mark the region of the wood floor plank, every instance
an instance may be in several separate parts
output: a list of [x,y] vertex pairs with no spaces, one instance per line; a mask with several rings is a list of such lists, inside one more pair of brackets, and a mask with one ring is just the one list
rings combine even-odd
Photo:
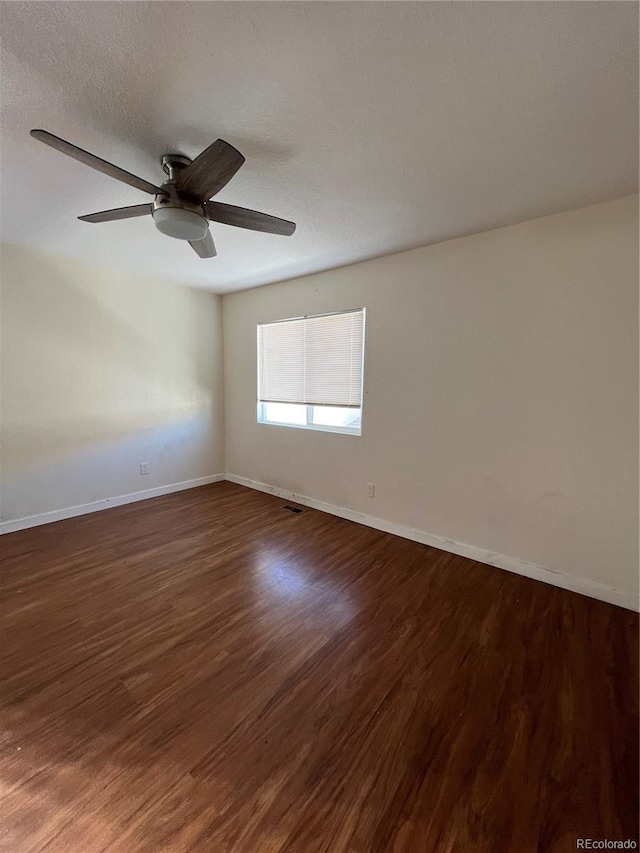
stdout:
[[228,483],[220,483],[2,537],[0,721],[1,850],[13,853],[188,853],[398,853],[570,851],[579,837],[638,840],[638,615],[615,607],[309,509],[296,516],[282,510],[282,500]]

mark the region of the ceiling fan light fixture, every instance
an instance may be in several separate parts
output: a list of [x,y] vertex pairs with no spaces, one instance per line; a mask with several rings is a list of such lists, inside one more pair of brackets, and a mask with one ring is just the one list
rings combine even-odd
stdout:
[[165,235],[178,239],[188,241],[197,241],[205,238],[208,231],[208,221],[202,216],[192,211],[174,207],[162,207],[153,211],[153,217],[156,228]]

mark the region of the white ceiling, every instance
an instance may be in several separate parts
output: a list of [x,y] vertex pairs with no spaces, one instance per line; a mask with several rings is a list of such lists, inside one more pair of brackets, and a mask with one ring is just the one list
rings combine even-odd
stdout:
[[[2,4],[2,239],[95,263],[154,274],[221,292],[272,282],[631,193],[637,192],[638,144],[638,7],[637,3],[349,2],[320,3],[82,2],[8,2]],[[299,223],[293,238],[273,236],[212,224],[219,257],[201,261],[187,245],[156,233],[150,217],[90,226],[75,216],[152,199],[89,169],[28,137],[31,127],[42,127],[155,183],[163,179],[158,159],[169,150],[194,156],[220,136],[244,153],[247,163],[216,199],[273,213]]]

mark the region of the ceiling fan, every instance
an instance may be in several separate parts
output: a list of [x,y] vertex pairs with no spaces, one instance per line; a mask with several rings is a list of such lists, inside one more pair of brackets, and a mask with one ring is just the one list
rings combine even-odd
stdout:
[[160,162],[168,178],[159,186],[138,177],[42,129],[34,129],[30,132],[32,137],[85,164],[107,175],[154,196],[154,201],[150,203],[118,208],[78,217],[82,221],[96,223],[148,215],[153,216],[155,226],[162,234],[188,241],[200,258],[211,258],[217,254],[208,225],[209,220],[252,230],[288,236],[295,232],[295,223],[260,212],[210,200],[229,182],[246,160],[232,145],[219,138],[193,160],[179,154],[165,154]]

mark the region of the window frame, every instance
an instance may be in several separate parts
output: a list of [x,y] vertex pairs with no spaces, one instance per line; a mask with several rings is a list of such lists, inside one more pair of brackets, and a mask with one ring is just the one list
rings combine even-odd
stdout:
[[256,385],[259,389],[260,375],[260,326],[293,321],[351,313],[362,310],[363,318],[362,359],[361,370],[361,406],[352,408],[360,414],[360,425],[356,427],[348,427],[314,424],[312,421],[314,408],[332,408],[333,406],[323,406],[319,404],[291,403],[287,405],[306,406],[306,423],[300,424],[269,420],[265,418],[265,407],[269,402],[257,400],[257,425],[284,427],[295,429],[310,430],[321,432],[327,432],[361,437],[362,433],[362,427],[364,407],[365,358],[366,336],[366,307],[359,308],[347,309],[299,316],[270,321],[259,322],[256,326],[256,364],[257,368],[256,379]]

